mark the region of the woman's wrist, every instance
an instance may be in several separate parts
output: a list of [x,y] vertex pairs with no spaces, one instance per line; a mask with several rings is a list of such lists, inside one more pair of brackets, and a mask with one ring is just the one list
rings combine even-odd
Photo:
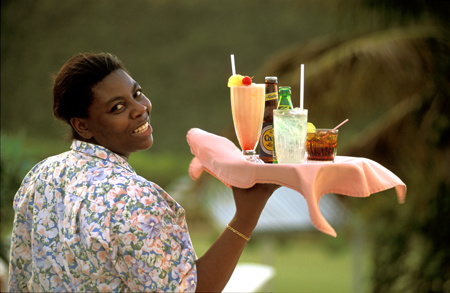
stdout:
[[251,238],[247,236],[235,229],[228,224],[227,224],[226,228],[234,233],[240,237],[248,242],[250,239]]
[[227,224],[235,230],[244,235],[248,238],[250,238],[252,233],[256,227],[258,220],[259,219],[253,219],[246,217],[242,217],[240,218],[235,215],[235,217]]

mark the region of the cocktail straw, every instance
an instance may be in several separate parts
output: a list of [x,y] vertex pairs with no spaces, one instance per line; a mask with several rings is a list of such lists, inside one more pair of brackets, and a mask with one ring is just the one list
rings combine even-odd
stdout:
[[348,119],[345,120],[338,125],[334,128],[332,130],[334,131],[338,129],[338,128],[350,120]]
[[234,75],[236,74],[235,65],[234,54],[231,54],[231,58],[232,74]]
[[301,64],[300,71],[300,109],[303,109],[304,105],[303,103],[304,101],[304,64]]

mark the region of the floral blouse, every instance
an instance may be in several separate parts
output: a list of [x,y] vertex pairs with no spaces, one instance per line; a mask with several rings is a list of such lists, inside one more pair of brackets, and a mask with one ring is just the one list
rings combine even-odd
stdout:
[[15,217],[11,245],[9,283],[10,291],[63,292],[72,291],[121,291],[195,291],[197,279],[195,262],[196,257],[187,228],[184,209],[160,187],[138,175],[125,159],[101,146],[74,140],[70,151],[46,159],[35,166],[26,176],[14,199]]

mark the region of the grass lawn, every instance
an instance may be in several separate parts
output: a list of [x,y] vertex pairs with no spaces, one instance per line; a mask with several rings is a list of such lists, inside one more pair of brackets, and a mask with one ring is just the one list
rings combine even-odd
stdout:
[[[353,292],[353,285],[354,259],[352,242],[320,234],[320,232],[295,233],[288,236],[254,236],[245,249],[239,263],[257,263],[271,265],[276,269],[276,275],[264,290],[266,292]],[[191,237],[198,256],[202,255],[218,236],[218,232],[204,227],[190,227]],[[368,292],[369,284],[368,278],[367,257],[362,260],[362,276],[366,279],[361,280],[358,292]]]

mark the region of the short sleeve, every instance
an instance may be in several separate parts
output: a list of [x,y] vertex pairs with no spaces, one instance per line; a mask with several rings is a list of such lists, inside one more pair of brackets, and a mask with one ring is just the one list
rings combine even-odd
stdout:
[[174,291],[178,292],[189,291],[195,291],[197,279],[195,262],[196,257],[184,217],[184,210],[160,188],[150,183],[142,186],[132,185],[127,187],[127,201],[123,202],[123,206],[117,210],[112,220],[113,259],[117,270],[123,280],[132,291]]

